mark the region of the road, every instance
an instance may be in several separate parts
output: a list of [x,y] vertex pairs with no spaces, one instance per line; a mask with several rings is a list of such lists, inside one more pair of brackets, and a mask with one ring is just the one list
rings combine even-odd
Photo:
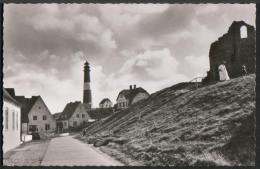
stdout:
[[76,139],[71,136],[68,136],[64,137],[58,137],[51,140],[48,147],[45,155],[41,163],[42,166],[122,166],[123,164],[113,159],[109,156],[103,153],[99,150],[90,145],[83,143],[80,141]]

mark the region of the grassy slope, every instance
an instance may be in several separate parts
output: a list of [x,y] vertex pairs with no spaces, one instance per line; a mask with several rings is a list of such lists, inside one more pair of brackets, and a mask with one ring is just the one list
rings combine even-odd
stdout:
[[242,77],[194,89],[194,85],[184,83],[173,86],[157,92],[151,95],[148,99],[138,103],[125,111],[122,111],[99,123],[88,128],[88,140],[110,140],[110,143],[105,147],[119,151],[146,165],[247,165],[254,165],[255,149],[254,127],[255,123],[255,75],[251,75],[246,77]]

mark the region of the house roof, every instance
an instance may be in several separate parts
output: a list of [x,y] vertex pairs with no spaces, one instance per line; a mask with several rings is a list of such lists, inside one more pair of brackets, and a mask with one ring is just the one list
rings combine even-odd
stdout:
[[61,112],[57,112],[59,113],[55,113],[51,115],[55,118],[59,118],[59,117],[61,114]]
[[139,88],[129,89],[125,89],[120,92],[119,93],[117,99],[118,101],[119,96],[122,95],[128,100],[129,100],[130,105],[132,101],[137,94],[142,93],[147,93],[149,96],[149,93],[141,87],[137,87]]
[[13,97],[15,97],[15,92],[14,88],[5,88],[8,93]]
[[41,96],[33,96],[30,98],[26,98],[23,96],[15,96],[15,99],[22,105],[21,110],[21,122],[23,123],[27,123],[29,122],[28,115],[31,109],[35,103]]
[[113,108],[97,108],[93,109],[92,108],[89,112],[88,110],[88,115],[89,115],[91,119],[93,119],[97,120],[105,118],[113,114]]
[[21,107],[21,104],[14,98],[12,96],[4,87],[3,90],[3,99],[12,103],[20,107]]
[[111,102],[112,103],[110,99],[106,98],[105,98],[98,104],[103,104],[107,101]]
[[67,120],[72,116],[76,109],[81,103],[82,102],[76,101],[75,102],[71,102],[66,105],[63,111],[60,115],[59,119],[57,120]]

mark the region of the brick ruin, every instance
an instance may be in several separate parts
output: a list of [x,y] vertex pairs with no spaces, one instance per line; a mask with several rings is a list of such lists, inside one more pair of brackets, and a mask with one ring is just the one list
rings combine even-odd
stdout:
[[218,67],[221,64],[225,61],[225,66],[231,79],[242,75],[242,65],[245,65],[248,73],[255,73],[255,60],[256,56],[255,47],[255,29],[253,26],[249,25],[243,21],[234,21],[229,28],[228,32],[221,37],[216,41],[212,43],[210,49],[209,53],[210,69],[207,73],[207,77],[203,79],[203,82],[208,82],[215,81],[219,80],[219,76]]

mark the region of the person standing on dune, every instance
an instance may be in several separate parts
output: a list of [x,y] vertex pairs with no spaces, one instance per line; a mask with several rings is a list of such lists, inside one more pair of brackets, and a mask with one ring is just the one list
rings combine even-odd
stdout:
[[223,61],[223,63],[219,65],[219,67],[218,68],[220,81],[223,81],[230,80],[227,70],[226,71],[225,61]]

